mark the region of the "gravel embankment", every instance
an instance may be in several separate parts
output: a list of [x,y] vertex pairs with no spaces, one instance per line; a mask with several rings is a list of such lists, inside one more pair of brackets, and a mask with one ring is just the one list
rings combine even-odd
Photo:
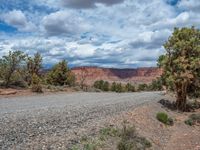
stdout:
[[132,109],[144,103],[148,102],[157,101],[163,98],[161,92],[144,92],[140,93],[120,93],[122,94],[114,93],[80,93],[62,94],[42,95],[26,97],[4,98],[0,98],[0,149],[60,149],[67,149],[74,141],[68,140],[73,133],[77,134],[80,128],[87,130],[86,127],[89,128],[91,124],[104,118],[107,116],[111,116],[127,110]]

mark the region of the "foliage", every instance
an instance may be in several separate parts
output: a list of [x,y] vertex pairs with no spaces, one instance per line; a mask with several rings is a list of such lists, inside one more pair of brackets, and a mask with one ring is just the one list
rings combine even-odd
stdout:
[[132,142],[124,140],[121,140],[118,144],[118,150],[133,150],[134,146]]
[[125,91],[130,92],[135,92],[136,91],[135,88],[132,84],[128,83],[125,85]]
[[111,86],[111,91],[115,92],[116,90],[116,82],[113,82]]
[[97,80],[99,81],[95,81],[94,86],[93,84],[94,87],[103,91],[109,91],[109,82],[101,80]]
[[157,79],[152,81],[150,85],[148,87],[149,90],[152,91],[161,91],[163,89],[162,86],[162,79],[161,78],[157,78]]
[[71,150],[79,150],[78,146],[73,146]]
[[143,137],[139,137],[136,132],[135,129],[135,127],[131,127],[126,125],[125,123],[123,126],[123,128],[121,132],[121,139],[118,144],[117,146],[118,150],[143,150],[147,148],[151,147],[151,144],[147,139]]
[[73,85],[75,81],[75,77],[74,76],[69,69],[67,65],[67,62],[64,60],[58,63],[59,64],[54,65],[52,69],[47,75],[47,83],[50,84],[57,86],[69,85]]
[[186,124],[191,126],[196,124],[200,124],[200,114],[193,114],[188,117],[190,118],[185,121]]
[[167,124],[168,119],[168,115],[166,113],[160,112],[158,113],[157,114],[156,118],[161,122],[165,124]]
[[119,135],[119,130],[113,127],[104,127],[106,128],[102,128],[100,131],[100,134],[106,136],[110,136],[114,137]]
[[[85,135],[80,139],[80,143],[76,145],[74,145],[72,149],[94,150],[101,149],[113,149],[113,144],[116,144],[114,143],[118,144],[116,145],[119,150],[144,150],[147,148],[151,147],[151,144],[146,138],[138,136],[138,134],[137,134],[134,126],[130,126],[124,122],[123,124],[123,128],[113,127],[115,126],[110,126],[100,129],[98,136],[95,136],[89,137]],[[116,142],[114,141],[117,141],[117,143]]]
[[125,89],[121,83],[119,83],[113,82],[111,86],[111,91],[121,93],[121,92],[125,92]]
[[144,83],[143,84],[139,84],[138,87],[138,91],[144,91],[148,90],[148,85]]
[[85,143],[83,150],[97,150],[97,145],[96,145],[92,143],[87,143],[86,145]]
[[115,92],[119,92],[118,93],[124,92],[124,91],[123,87],[121,83],[117,83],[116,86]]
[[27,82],[25,80],[23,75],[21,71],[19,72],[12,73],[14,74],[12,76],[11,79],[9,86],[11,87],[14,87],[27,88],[28,86]]
[[101,80],[98,80],[97,82],[96,80],[93,86],[97,89],[99,89],[103,91],[111,91],[120,93],[121,92],[134,92],[136,91],[134,86],[129,83],[128,83],[124,86],[120,83],[113,82],[111,85],[111,87],[109,83],[109,82]]
[[163,112],[159,112],[158,114],[157,112],[156,118],[161,122],[168,125],[173,125],[173,119],[168,117],[168,115],[167,114]]
[[76,82],[75,74],[73,72],[69,71],[67,72],[67,76],[66,85],[67,85],[71,87],[71,86],[75,86],[75,80]]
[[22,70],[22,66],[25,64],[25,60],[26,56],[23,52],[19,51],[15,51],[13,52],[9,51],[9,54],[4,56],[0,59],[0,76],[4,82],[5,86],[8,87],[13,81],[14,78],[11,78],[18,73],[20,74]]
[[104,92],[105,91],[109,91],[109,82],[105,81],[103,87]]
[[28,83],[30,85],[32,81],[31,82],[32,77],[34,74],[38,76],[42,76],[40,74],[40,72],[42,68],[42,55],[41,57],[40,53],[37,52],[34,56],[32,59],[32,57],[28,57],[26,65],[27,65],[27,73],[26,80]]
[[194,125],[193,122],[193,120],[191,119],[187,119],[186,121],[185,119],[185,124],[186,124],[190,126]]
[[86,69],[88,68],[82,67],[81,66],[80,80],[80,85],[81,89],[85,90],[85,87],[87,90],[87,86],[85,82],[85,81],[89,73],[90,72]]
[[46,80],[45,79],[43,76],[42,71],[42,56],[38,53],[35,54],[34,57],[30,57],[26,54],[20,51],[10,51],[7,55],[3,56],[0,60],[0,74],[1,84],[7,87],[9,86],[24,87],[31,86],[33,92],[42,92],[42,85],[40,85],[46,81],[50,84],[55,85],[61,85],[74,86],[75,84],[75,76],[68,68],[66,61],[63,61],[55,65],[52,69],[48,74]]
[[199,86],[200,74],[200,30],[193,27],[189,28],[175,28],[173,33],[172,35],[164,45],[164,46],[166,50],[166,54],[162,56],[158,59],[158,64],[162,69],[163,67],[164,75],[164,80],[165,78],[167,84],[172,83],[177,95],[176,103],[177,109],[184,111],[186,110],[186,98],[189,93],[189,86],[193,84],[194,82],[199,84],[196,86]]
[[33,73],[32,78],[31,82],[32,80],[31,84],[32,88],[32,92],[42,93],[43,92],[40,78],[39,79],[38,75],[34,74]]

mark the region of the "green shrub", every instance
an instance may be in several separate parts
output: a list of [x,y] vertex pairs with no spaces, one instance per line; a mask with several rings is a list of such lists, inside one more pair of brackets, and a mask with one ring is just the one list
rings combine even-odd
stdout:
[[104,128],[100,130],[100,134],[106,136],[111,136],[115,137],[115,136],[119,135],[119,130],[113,127],[107,127],[105,128]]
[[99,89],[103,91],[109,91],[110,90],[109,87],[109,85],[110,87],[109,82],[101,80],[97,80],[99,81],[95,81],[93,87],[97,89]]
[[151,143],[145,138],[143,137],[139,137],[136,132],[134,126],[132,127],[128,126],[124,124],[123,127],[123,128],[121,132],[121,139],[118,144],[117,146],[118,150],[145,150],[147,148],[151,147]]
[[136,146],[135,148],[136,144],[135,137],[137,137],[137,135],[135,131],[135,127],[133,125],[132,127],[128,126],[124,123],[123,125],[123,129],[121,131],[120,135],[121,139],[118,144],[117,146],[118,150],[129,150],[136,149]]
[[41,77],[41,73],[40,75],[42,68],[42,59],[43,59],[40,53],[37,52],[33,57],[28,57],[26,61],[26,67],[25,71],[26,73],[25,77],[26,81],[28,84],[29,85],[31,85],[32,79],[33,74],[35,74],[40,77]]
[[11,88],[12,86],[16,87],[27,88],[28,86],[27,82],[25,81],[22,75],[22,73],[16,72],[14,73],[13,74],[11,78],[10,84]]
[[123,139],[129,139],[133,138],[137,136],[136,133],[135,127],[134,126],[130,126],[132,127],[126,125],[125,123],[123,126],[123,128],[120,135]]
[[68,71],[67,73],[67,77],[66,82],[65,84],[71,87],[75,86],[75,83],[76,79],[75,75],[72,71]]
[[78,146],[74,146],[70,149],[73,150],[79,150]]
[[139,84],[138,87],[138,91],[147,91],[148,89],[148,85],[146,84]]
[[194,114],[190,115],[190,117],[191,119],[196,121],[200,121],[200,114]]
[[156,118],[161,122],[168,125],[173,125],[173,119],[168,117],[168,115],[167,114],[163,112],[159,112],[158,114],[157,112]]
[[160,112],[159,114],[158,112],[156,118],[161,122],[165,124],[167,124],[168,119],[168,115],[166,113]]
[[129,83],[127,83],[125,87],[125,91],[130,92],[135,92],[136,91],[134,86]]
[[131,141],[127,141],[123,139],[118,143],[117,147],[118,149],[119,150],[133,150],[134,146],[134,145]]
[[173,125],[174,123],[174,122],[172,118],[168,118],[168,120],[167,124],[169,125]]
[[191,119],[187,119],[189,120],[185,120],[185,124],[186,124],[190,126],[194,125],[193,120]]
[[46,81],[47,83],[52,85],[59,86],[67,85],[71,86],[75,84],[75,77],[73,73],[69,70],[67,63],[64,59],[63,61],[59,62],[58,64],[54,65],[50,72],[48,73],[46,77]]
[[149,86],[148,84],[148,90],[153,91],[158,91],[163,90],[162,83],[162,79],[161,78],[157,78],[157,79],[152,81],[150,84]]
[[87,143],[86,145],[85,143],[83,150],[97,150],[97,145],[96,145],[92,143]]
[[0,76],[1,80],[3,80],[5,86],[8,87],[9,87],[12,82],[16,82],[15,81],[13,77],[16,73],[20,73],[20,75],[22,75],[21,73],[24,67],[26,56],[23,52],[19,51],[8,51],[10,52],[6,55],[1,57],[0,60]]
[[109,82],[105,81],[103,85],[103,91],[109,91]]
[[116,86],[115,92],[118,92],[119,93],[123,92],[123,87],[121,83],[117,83]]
[[151,142],[149,142],[146,138],[142,137],[139,137],[138,140],[139,143],[143,143],[141,144],[143,145],[147,148],[150,148],[152,146]]
[[113,82],[111,86],[111,91],[115,92],[116,90],[116,82]]
[[32,88],[32,92],[42,93],[43,92],[41,83],[39,82],[41,82],[39,77],[35,74],[33,74],[32,79],[32,83],[31,84]]
[[190,115],[188,120],[185,121],[186,124],[191,126],[196,124],[200,124],[200,114],[193,114],[191,115]]

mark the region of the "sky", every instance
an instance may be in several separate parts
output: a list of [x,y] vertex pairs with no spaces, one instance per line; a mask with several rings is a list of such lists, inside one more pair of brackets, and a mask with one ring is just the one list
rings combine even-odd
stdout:
[[189,27],[193,26],[200,28],[200,0],[0,0],[0,57],[6,54],[10,51],[20,50],[32,56],[35,52],[40,52],[43,57],[43,62],[46,67],[50,66],[66,58],[70,67],[79,66],[93,66],[121,68],[154,67],[159,56],[165,52],[163,45],[173,31],[174,27]]

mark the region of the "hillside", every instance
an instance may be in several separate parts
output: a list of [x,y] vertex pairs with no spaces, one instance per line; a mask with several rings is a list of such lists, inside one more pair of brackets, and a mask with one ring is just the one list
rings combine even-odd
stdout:
[[74,67],[76,68],[72,68],[72,72],[76,75],[77,81],[80,82],[84,77],[85,79],[85,83],[89,85],[93,84],[96,80],[105,80],[111,82],[115,81],[116,82],[128,83],[126,82],[134,83],[148,83],[160,76],[162,73],[162,71],[158,68],[154,67],[146,68],[128,69],[122,69],[110,68],[92,67]]

